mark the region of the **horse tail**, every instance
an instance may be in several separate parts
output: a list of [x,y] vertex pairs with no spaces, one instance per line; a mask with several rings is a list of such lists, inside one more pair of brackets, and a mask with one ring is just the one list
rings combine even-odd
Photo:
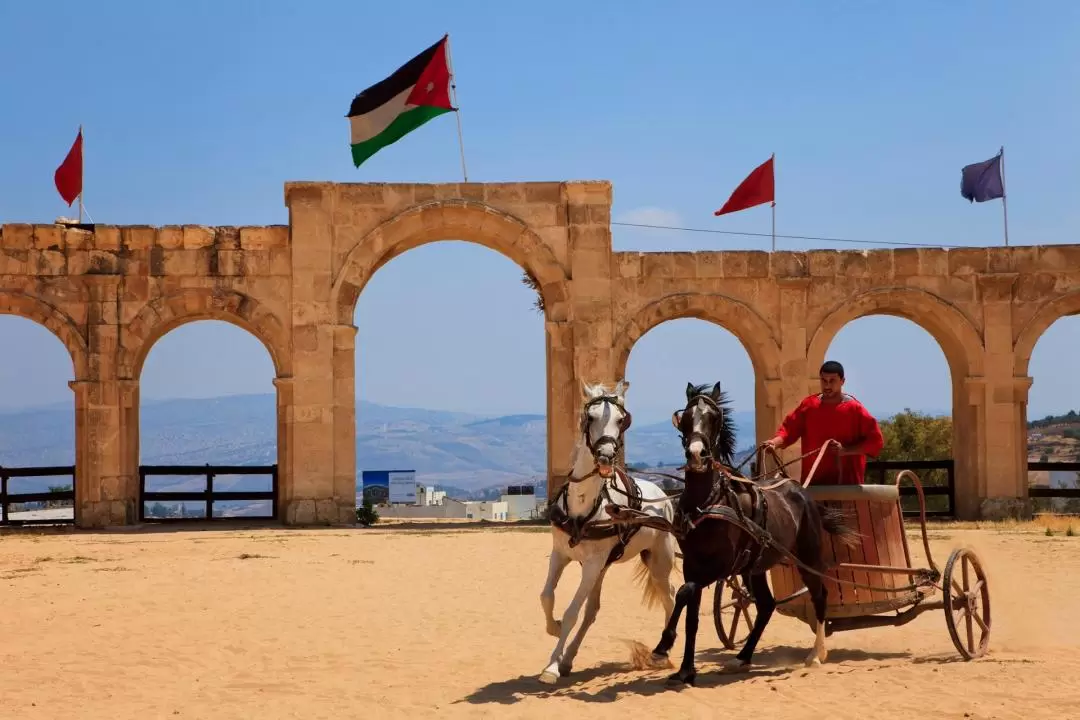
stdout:
[[651,550],[647,549],[640,553],[639,558],[640,562],[634,572],[633,581],[642,587],[642,603],[645,607],[650,609],[662,603],[662,599],[667,593],[668,578],[654,579],[650,565],[653,555]]
[[861,535],[857,530],[847,525],[848,518],[840,508],[823,506],[819,502],[818,506],[821,515],[822,525],[826,532],[838,538],[844,546],[851,548],[858,547],[861,543]]

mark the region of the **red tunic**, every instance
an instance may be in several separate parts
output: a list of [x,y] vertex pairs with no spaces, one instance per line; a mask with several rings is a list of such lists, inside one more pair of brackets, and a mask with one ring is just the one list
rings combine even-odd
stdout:
[[[810,484],[864,484],[866,456],[876,457],[883,447],[884,440],[876,420],[856,398],[846,394],[838,404],[823,403],[820,395],[809,396],[786,417],[778,433],[785,447],[798,440],[802,440],[802,453],[811,453],[801,459],[802,479],[807,478],[817,457],[816,453],[826,441],[833,439],[848,447],[864,443],[863,449],[866,455],[854,455],[838,458],[836,448],[826,450]],[[842,462],[842,476],[836,463],[839,458]]]

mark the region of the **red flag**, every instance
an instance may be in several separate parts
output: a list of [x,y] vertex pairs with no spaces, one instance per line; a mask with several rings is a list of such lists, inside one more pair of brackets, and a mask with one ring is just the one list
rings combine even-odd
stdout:
[[773,162],[773,156],[770,159],[754,169],[734,191],[722,208],[713,214],[717,216],[750,208],[768,202],[775,202],[775,196]]
[[63,200],[70,206],[82,192],[83,158],[82,148],[83,142],[82,131],[80,127],[77,137],[64,160],[56,170],[54,176],[54,181],[57,189]]

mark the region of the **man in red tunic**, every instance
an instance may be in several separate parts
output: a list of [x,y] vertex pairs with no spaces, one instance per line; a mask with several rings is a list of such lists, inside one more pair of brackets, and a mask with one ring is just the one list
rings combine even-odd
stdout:
[[798,440],[802,440],[801,478],[807,478],[817,458],[817,451],[829,440],[839,441],[843,449],[831,448],[826,450],[814,474],[811,484],[827,485],[838,484],[864,484],[866,456],[876,457],[883,447],[884,441],[877,421],[858,400],[842,391],[845,379],[843,366],[834,360],[823,363],[819,372],[821,393],[807,397],[784,420],[776,435],[765,443],[775,448],[786,448]]

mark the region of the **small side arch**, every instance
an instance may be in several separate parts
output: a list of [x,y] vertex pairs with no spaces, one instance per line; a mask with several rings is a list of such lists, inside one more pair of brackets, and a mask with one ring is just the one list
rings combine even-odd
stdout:
[[922,327],[937,341],[947,359],[955,387],[959,387],[965,377],[983,374],[983,341],[973,322],[959,309],[938,296],[918,288],[901,287],[872,289],[841,302],[828,313],[810,336],[807,352],[808,369],[814,373],[824,360],[827,349],[839,331],[850,322],[871,315],[887,315],[907,319]]
[[624,377],[630,353],[636,342],[648,331],[666,321],[687,318],[702,319],[725,329],[735,335],[749,355],[756,375],[761,380],[779,377],[781,352],[773,330],[765,319],[749,306],[725,295],[706,293],[681,293],[670,295],[646,305],[636,312],[620,329],[616,338],[615,355],[616,377]]
[[351,249],[333,283],[332,300],[340,324],[351,324],[358,298],[365,285],[377,270],[391,260],[409,250],[432,242],[455,239],[472,242],[492,249],[511,259],[538,280],[548,319],[565,320],[568,314],[568,279],[566,271],[556,258],[553,250],[521,219],[480,202],[458,199],[448,199],[415,205],[389,218],[363,236]]
[[1020,331],[1014,344],[1015,372],[1017,376],[1027,376],[1031,355],[1038,341],[1054,322],[1064,317],[1080,314],[1080,291],[1073,291],[1049,301],[1039,309]]
[[71,318],[55,307],[35,297],[16,291],[2,290],[0,294],[0,314],[14,315],[34,321],[50,330],[67,348],[73,364],[73,374],[76,381],[85,380],[88,375],[88,343]]
[[126,325],[122,332],[118,373],[122,379],[138,379],[149,352],[155,343],[168,332],[182,325],[199,320],[221,320],[237,326],[249,332],[263,343],[272,359],[277,377],[291,377],[291,356],[289,352],[288,334],[281,319],[250,296],[235,291],[206,289],[189,289],[155,299],[142,308],[136,318]]

